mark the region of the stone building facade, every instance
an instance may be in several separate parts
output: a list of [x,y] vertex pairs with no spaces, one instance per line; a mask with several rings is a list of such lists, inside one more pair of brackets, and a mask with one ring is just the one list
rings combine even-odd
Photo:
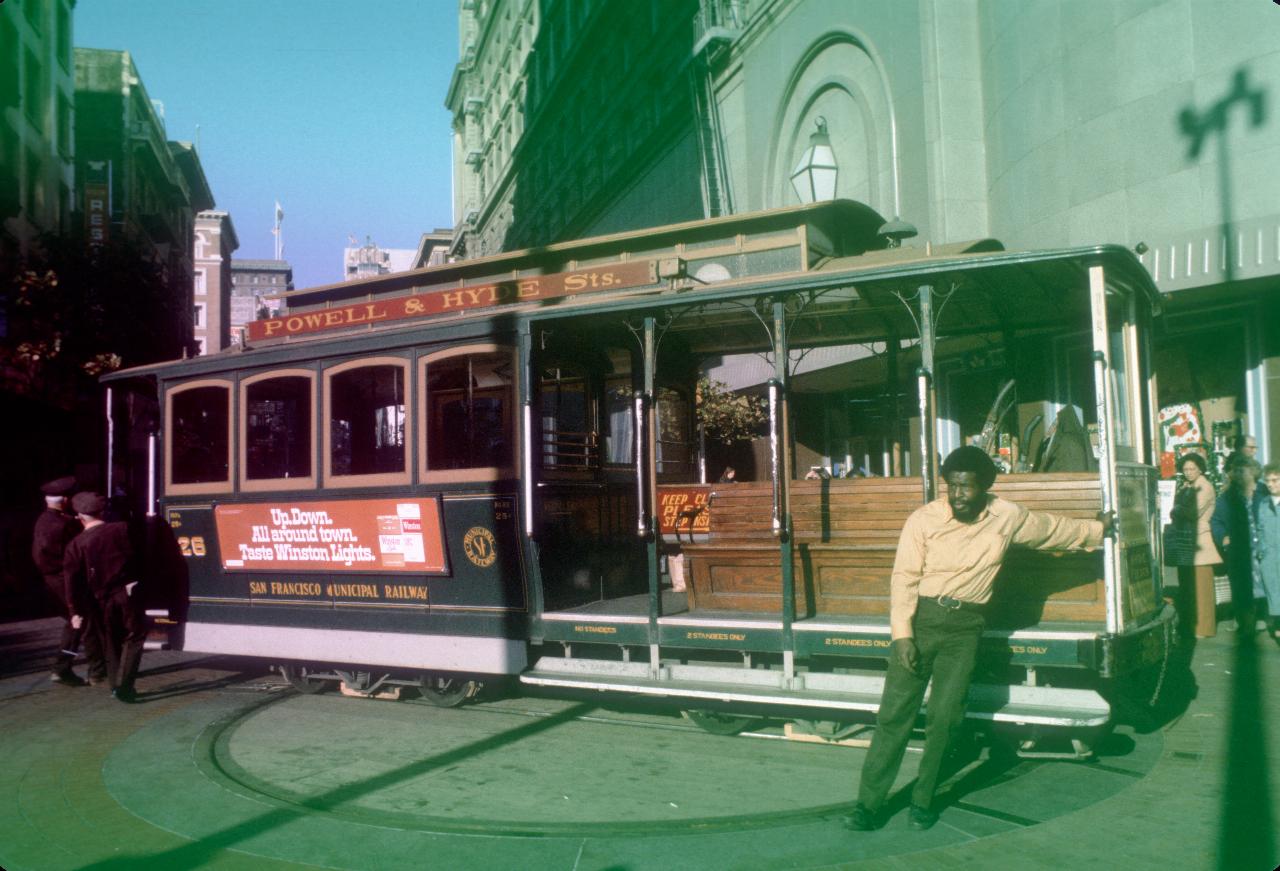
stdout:
[[195,217],[193,305],[193,328],[197,354],[217,353],[231,344],[232,254],[240,246],[229,212],[204,209]]
[[460,24],[461,58],[445,101],[454,114],[455,254],[474,257],[592,233],[602,227],[630,227],[664,223],[673,211],[689,218],[701,215],[696,154],[691,149],[691,92],[681,71],[688,63],[692,16],[697,7],[693,0],[656,0],[644,3],[592,3],[575,0],[474,0],[462,0]]
[[1116,243],[1137,248],[1165,297],[1156,358],[1161,404],[1195,403],[1208,424],[1236,420],[1259,440],[1261,456],[1280,458],[1280,331],[1266,328],[1280,319],[1280,90],[1280,6],[1248,0],[906,0],[656,0],[650,4],[579,0],[460,0],[460,59],[448,95],[455,135],[455,253],[469,257],[590,235],[798,203],[789,178],[822,118],[839,168],[836,196],[865,202],[887,219],[899,217],[919,230],[911,244],[942,244],[993,235],[1011,249]]
[[[128,51],[75,48],[76,106],[75,162],[81,201],[77,209],[88,228],[90,241],[120,236],[133,242],[163,268],[166,281],[184,312],[193,312],[194,263],[193,256],[195,214],[216,204],[193,144],[167,140],[162,107],[149,96]],[[192,343],[192,325],[189,317],[174,326],[186,347]]]
[[42,233],[66,230],[71,217],[74,182],[74,111],[75,71],[72,50],[74,0],[53,0],[49,2],[0,4],[0,117],[0,265],[24,253],[32,241]]
[[273,315],[279,314],[283,309],[283,303],[274,298],[294,289],[292,267],[286,260],[236,259],[231,261],[231,283],[229,327],[231,346],[239,346],[241,328],[251,321],[258,319],[264,312]]

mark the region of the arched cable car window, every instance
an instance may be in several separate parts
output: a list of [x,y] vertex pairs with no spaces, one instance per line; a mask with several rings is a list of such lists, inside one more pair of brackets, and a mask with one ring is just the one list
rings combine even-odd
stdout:
[[300,487],[315,485],[313,466],[315,447],[312,411],[314,390],[314,374],[303,369],[250,378],[241,384],[242,456],[242,485],[254,490],[252,482],[273,481],[273,486]]
[[[404,362],[381,359],[342,365],[326,373],[329,423],[327,434],[327,473],[329,477],[370,476],[353,484],[408,482],[406,396],[407,366]],[[371,476],[393,476],[374,481]]]
[[168,461],[167,490],[179,493],[215,492],[230,489],[230,383],[219,382],[198,382],[169,391],[167,406],[167,453]]
[[424,430],[426,434],[424,474],[469,469],[510,469],[514,467],[513,382],[514,365],[510,350],[494,350],[483,353],[453,353],[447,356],[436,356],[424,361],[425,373]]

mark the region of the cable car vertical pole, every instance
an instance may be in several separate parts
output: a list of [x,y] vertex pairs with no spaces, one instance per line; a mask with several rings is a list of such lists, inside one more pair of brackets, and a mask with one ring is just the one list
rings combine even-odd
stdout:
[[782,597],[782,644],[784,679],[789,687],[795,683],[794,643],[793,626],[795,618],[795,589],[791,515],[789,494],[791,470],[787,368],[789,353],[785,331],[785,308],[782,302],[774,301],[772,309],[775,373],[769,384],[771,471],[773,482],[773,533],[778,540],[781,565]]
[[148,518],[155,517],[157,513],[157,435],[151,432],[148,436],[148,476],[146,514]]
[[[1115,438],[1113,415],[1117,400],[1112,389],[1111,369],[1114,364],[1110,357],[1110,325],[1108,321],[1106,279],[1103,267],[1099,264],[1090,266],[1088,276],[1092,323],[1096,413],[1099,436],[1099,468],[1103,512],[1114,512],[1117,508],[1117,481],[1114,450]],[[1114,529],[1103,541],[1104,565],[1104,585],[1107,601],[1107,632],[1118,633],[1124,624],[1118,559],[1118,532]]]
[[113,391],[111,387],[107,387],[105,391],[105,408],[106,418],[105,422],[106,436],[106,460],[105,481],[106,493],[109,499],[113,492],[113,484],[114,432],[113,399]]
[[524,533],[531,541],[534,535],[534,452],[533,423],[534,381],[532,373],[532,342],[529,322],[521,324],[518,336],[519,370],[519,387],[522,399],[521,405],[522,413],[521,429],[522,497],[524,516]]
[[636,450],[640,531],[645,541],[649,602],[648,634],[650,650],[650,673],[657,678],[661,672],[658,619],[661,614],[658,553],[659,532],[656,515],[656,442],[657,438],[656,379],[656,319],[650,315],[643,320],[643,388],[637,412],[638,420]]
[[935,342],[931,285],[921,285],[919,290],[921,365],[917,375],[921,423],[921,468],[924,502],[932,501],[936,494],[936,474],[935,470],[936,404],[934,400],[934,352]]
[[520,430],[521,506],[523,536],[529,557],[529,564],[538,573],[539,582],[530,584],[533,613],[540,618],[543,611],[545,602],[540,575],[540,562],[536,537],[535,514],[534,405],[535,382],[532,357],[533,345],[530,322],[526,321],[519,324],[517,338],[518,367],[517,373],[521,412]]

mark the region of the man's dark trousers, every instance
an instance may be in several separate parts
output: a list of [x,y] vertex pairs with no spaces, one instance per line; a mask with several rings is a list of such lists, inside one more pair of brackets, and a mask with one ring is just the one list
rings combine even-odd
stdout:
[[931,807],[941,765],[964,720],[965,703],[975,663],[977,648],[986,621],[979,610],[948,610],[932,599],[921,598],[912,624],[919,656],[916,674],[910,673],[891,655],[873,740],[862,770],[858,801],[873,812],[881,810],[897,774],[931,675],[934,681],[927,712],[925,745],[912,795],[912,804],[927,809]]
[[66,602],[63,575],[44,575],[44,580],[50,595],[57,603],[64,622],[59,643],[59,651],[55,659],[54,671],[60,673],[70,672],[78,651],[83,640],[90,679],[102,679],[105,675],[104,656],[98,634],[83,627],[76,629],[71,626],[70,615]]
[[106,652],[109,682],[112,689],[132,692],[146,638],[145,614],[135,587],[135,595],[130,596],[123,586],[112,589],[105,600],[100,603],[101,635]]

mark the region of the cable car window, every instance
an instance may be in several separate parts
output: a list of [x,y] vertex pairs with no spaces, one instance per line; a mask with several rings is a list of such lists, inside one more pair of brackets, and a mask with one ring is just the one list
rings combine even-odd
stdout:
[[437,471],[480,468],[507,468],[513,465],[513,366],[510,352],[493,352],[453,356],[427,361],[426,368],[425,430],[427,434],[425,465],[426,471]]
[[402,364],[359,366],[331,374],[329,384],[329,474],[333,476],[386,474],[407,472],[405,447],[406,403],[406,370]]
[[543,369],[540,388],[542,432],[542,461],[544,468],[589,468],[595,465],[593,454],[594,440],[585,376],[577,367],[553,366]]
[[1114,407],[1112,411],[1113,435],[1118,458],[1124,460],[1137,460],[1140,440],[1135,430],[1135,419],[1142,405],[1141,394],[1136,389],[1135,373],[1138,367],[1136,344],[1127,340],[1132,328],[1131,306],[1129,297],[1109,295],[1107,299],[1109,376],[1111,396]]
[[265,378],[245,385],[242,413],[245,423],[244,477],[248,480],[284,479],[303,479],[311,477],[314,449],[312,435],[312,408],[313,380],[306,375]]
[[630,376],[608,378],[606,382],[605,391],[606,412],[608,417],[608,431],[605,441],[605,461],[610,464],[619,465],[630,465],[634,459],[634,402],[635,392],[632,388]]
[[658,391],[657,412],[657,472],[667,474],[690,473],[693,468],[693,446],[691,440],[690,412],[689,403],[684,395],[670,388],[663,388]]
[[223,384],[183,388],[170,393],[169,426],[170,483],[176,485],[229,484],[230,422],[230,386]]

